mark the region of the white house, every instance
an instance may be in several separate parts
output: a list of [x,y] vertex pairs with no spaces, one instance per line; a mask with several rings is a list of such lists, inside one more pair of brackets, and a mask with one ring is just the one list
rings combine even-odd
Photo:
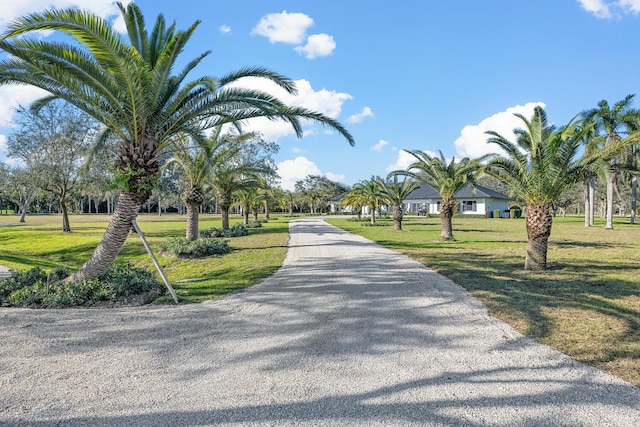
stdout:
[[[455,201],[459,203],[459,214],[480,215],[484,215],[492,218],[494,210],[500,210],[502,216],[508,217],[509,203],[511,199],[505,195],[482,186],[476,185],[474,192],[469,185],[465,187],[455,195]],[[441,199],[440,195],[435,189],[423,183],[419,188],[410,193],[405,200],[404,209],[409,212],[427,213],[437,215],[441,212],[439,210]]]

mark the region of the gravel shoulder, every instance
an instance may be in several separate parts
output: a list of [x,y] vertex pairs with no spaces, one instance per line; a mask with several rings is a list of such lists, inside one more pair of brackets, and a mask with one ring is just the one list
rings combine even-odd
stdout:
[[454,283],[414,261],[314,218],[292,221],[288,255],[279,272],[247,291],[203,304],[99,310],[50,310],[0,309],[0,426],[81,426],[94,425],[127,426],[288,425],[555,426],[640,426],[640,389],[522,336],[507,325],[488,316],[487,309]]

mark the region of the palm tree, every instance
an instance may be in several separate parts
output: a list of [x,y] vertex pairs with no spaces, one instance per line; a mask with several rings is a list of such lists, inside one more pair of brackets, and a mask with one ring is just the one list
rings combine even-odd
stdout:
[[[583,112],[582,116],[586,121],[591,123],[596,131],[600,134],[600,144],[603,149],[618,143],[626,137],[629,133],[628,114],[634,95],[627,95],[624,99],[616,103],[611,107],[606,100],[601,100],[596,108]],[[602,159],[609,163],[609,167],[605,169],[605,175],[607,186],[606,194],[607,200],[606,229],[613,229],[613,222],[614,188],[618,175],[617,165],[619,152],[614,152],[611,157]]]
[[200,208],[205,199],[208,184],[216,166],[225,162],[233,155],[234,149],[221,134],[221,127],[216,127],[209,138],[199,144],[194,144],[182,134],[175,143],[176,149],[173,156],[166,162],[164,169],[170,168],[181,171],[187,182],[184,198],[186,209],[187,224],[186,229],[186,240],[195,240],[199,237],[198,224]]
[[496,144],[506,153],[506,157],[495,156],[488,164],[485,172],[508,186],[512,194],[526,205],[526,223],[528,242],[524,269],[540,270],[546,268],[548,242],[552,226],[552,204],[572,185],[582,180],[591,173],[591,168],[598,158],[594,156],[584,156],[577,160],[581,144],[580,128],[577,123],[572,123],[559,130],[548,123],[544,108],[536,107],[530,120],[519,114],[515,114],[524,123],[524,128],[513,129],[516,139],[513,143],[494,131],[488,131],[488,142]]
[[410,179],[404,179],[402,182],[398,182],[397,176],[389,177],[385,180],[381,179],[376,180],[379,187],[383,202],[392,206],[393,211],[394,231],[402,231],[403,209],[403,203],[407,196],[416,189],[419,188],[419,184],[415,181]]
[[370,221],[372,225],[375,225],[375,213],[379,208],[383,198],[379,184],[380,178],[372,176],[370,180],[363,180],[355,184],[350,192],[345,197],[344,204],[354,207],[361,207],[365,206],[369,207],[370,213]]
[[[295,85],[291,80],[264,68],[256,67],[243,69],[220,78],[203,77],[187,82],[186,77],[210,52],[199,55],[174,75],[173,68],[199,23],[195,22],[185,31],[176,30],[175,24],[167,26],[162,15],[158,16],[152,31],[148,32],[141,10],[132,2],[126,8],[118,2],[127,29],[128,41],[105,20],[90,12],[70,8],[36,13],[14,20],[0,39],[0,49],[9,54],[0,64],[0,84],[26,84],[41,88],[52,94],[32,104],[34,112],[52,100],[60,98],[74,105],[104,125],[104,130],[97,139],[97,147],[112,139],[117,139],[115,153],[115,179],[118,189],[118,197],[112,218],[99,245],[92,256],[68,281],[76,281],[104,275],[120,250],[131,228],[131,224],[157,184],[164,153],[176,135],[184,133],[199,141],[204,140],[203,130],[222,124],[257,117],[284,120],[291,124],[298,136],[302,135],[301,120],[310,119],[335,128],[353,145],[353,138],[340,123],[322,114],[302,108],[287,106],[276,98],[260,91],[228,87],[242,77],[257,77],[272,81],[290,93],[295,93]],[[42,41],[37,38],[42,30],[58,31],[73,38],[75,42]]]
[[458,161],[453,157],[448,164],[443,154],[439,151],[439,157],[432,156],[425,152],[417,150],[412,151],[404,150],[416,159],[405,171],[394,171],[391,175],[404,175],[438,189],[441,199],[440,207],[441,225],[440,241],[454,240],[452,222],[455,205],[454,196],[468,184],[473,188],[476,182],[476,178],[482,170],[484,162],[489,156],[483,156],[477,159],[464,158]]

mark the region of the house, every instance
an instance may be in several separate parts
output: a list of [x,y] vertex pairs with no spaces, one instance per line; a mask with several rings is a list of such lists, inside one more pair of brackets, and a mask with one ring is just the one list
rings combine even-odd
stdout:
[[[492,218],[494,210],[500,210],[502,216],[508,217],[509,203],[511,199],[505,195],[482,186],[476,185],[474,192],[470,186],[465,187],[455,195],[455,201],[459,203],[459,214],[482,215]],[[422,185],[407,196],[405,200],[404,208],[406,212],[416,212],[420,214],[427,214],[439,215],[439,210],[441,199],[440,195],[435,189],[423,183]]]

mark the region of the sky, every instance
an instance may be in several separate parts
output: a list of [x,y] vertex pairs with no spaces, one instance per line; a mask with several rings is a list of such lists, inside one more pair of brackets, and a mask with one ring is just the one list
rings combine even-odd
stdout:
[[[468,0],[325,0],[321,1],[283,0],[136,0],[150,28],[159,13],[182,29],[201,21],[182,55],[183,65],[204,51],[213,51],[191,74],[192,80],[204,75],[218,77],[247,66],[265,66],[296,81],[299,95],[289,96],[260,81],[243,81],[242,85],[272,92],[289,104],[314,109],[340,121],[357,140],[354,148],[336,131],[311,123],[305,126],[305,136],[298,140],[288,125],[258,120],[247,124],[245,129],[261,131],[265,140],[277,142],[281,149],[275,157],[283,188],[292,189],[295,182],[311,174],[350,184],[408,166],[412,158],[402,150],[441,151],[446,158],[476,157],[496,150],[486,143],[485,131],[492,130],[509,137],[512,129],[521,123],[514,113],[530,116],[535,105],[542,105],[553,123],[561,127],[582,111],[595,107],[601,99],[614,103],[640,90],[640,0],[492,0],[488,1]],[[25,0],[0,3],[0,32],[14,17],[48,8],[78,7],[91,10],[109,20],[118,29],[123,30],[115,2],[104,0]],[[43,95],[38,89],[20,86],[0,86],[0,162],[16,162],[5,157],[6,138],[11,132],[15,106],[26,105]]]

